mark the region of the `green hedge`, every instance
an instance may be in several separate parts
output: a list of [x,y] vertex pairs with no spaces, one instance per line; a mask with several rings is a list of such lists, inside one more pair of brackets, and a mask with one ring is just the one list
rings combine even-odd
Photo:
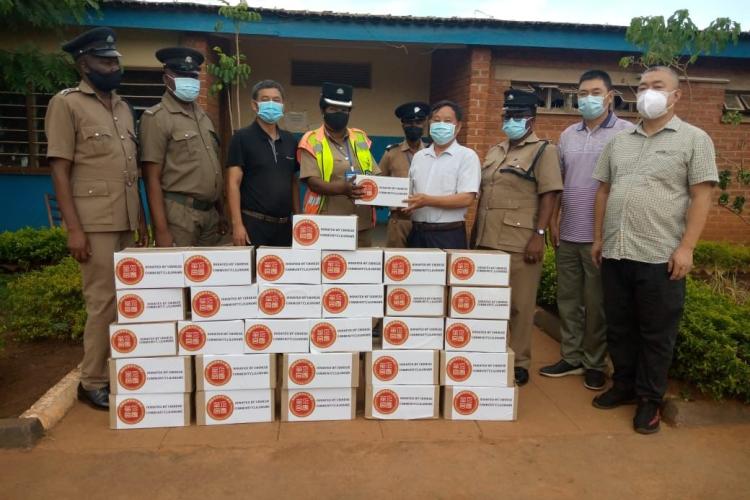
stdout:
[[557,277],[555,256],[555,252],[553,248],[549,246],[545,250],[542,274],[537,294],[537,304],[547,308],[556,308],[557,304]]
[[0,265],[13,270],[27,270],[59,262],[69,254],[67,247],[67,240],[65,232],[59,228],[48,228],[42,229],[25,228],[15,231],[7,231],[0,233]]
[[738,245],[722,242],[699,242],[694,251],[694,263],[697,268],[717,269],[734,272],[741,271],[750,272],[750,246]]

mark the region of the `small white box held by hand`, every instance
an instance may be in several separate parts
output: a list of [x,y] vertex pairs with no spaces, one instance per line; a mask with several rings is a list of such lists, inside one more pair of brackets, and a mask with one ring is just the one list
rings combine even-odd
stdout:
[[355,200],[355,205],[368,205],[390,207],[407,207],[405,200],[409,197],[410,191],[410,182],[409,177],[405,178],[385,176],[357,175],[354,180],[354,184],[363,189],[364,193],[361,198]]

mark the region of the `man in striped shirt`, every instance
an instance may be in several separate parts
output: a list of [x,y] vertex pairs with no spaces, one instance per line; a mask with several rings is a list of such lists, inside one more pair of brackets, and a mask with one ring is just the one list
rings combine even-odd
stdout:
[[557,251],[558,295],[557,300],[561,323],[561,360],[554,364],[540,369],[540,375],[552,377],[585,374],[584,386],[592,390],[602,390],[606,381],[606,327],[600,274],[591,257],[591,247],[593,240],[594,204],[598,183],[592,176],[597,161],[605,146],[616,133],[634,126],[630,122],[618,118],[611,109],[613,94],[610,76],[605,71],[591,70],[580,76],[578,95],[578,108],[584,120],[568,127],[560,137],[559,148],[564,185],[564,190],[551,224],[551,235]]

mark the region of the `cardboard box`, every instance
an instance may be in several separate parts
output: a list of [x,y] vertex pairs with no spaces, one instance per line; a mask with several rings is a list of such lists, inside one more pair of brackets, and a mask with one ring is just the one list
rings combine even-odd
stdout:
[[485,250],[446,250],[448,257],[448,285],[457,285],[505,287],[509,286],[510,270],[510,254],[501,251]]
[[258,318],[321,318],[321,285],[305,285],[285,284],[277,285],[261,284],[258,290]]
[[482,420],[513,421],[517,420],[518,396],[518,387],[445,387],[443,397],[443,417],[448,420]]
[[446,254],[443,250],[435,249],[395,249],[385,248],[384,253],[384,284],[414,285],[446,285]]
[[192,358],[188,356],[176,356],[170,357],[109,359],[108,363],[109,367],[110,394],[128,394],[136,392],[140,394],[152,393],[185,393],[193,391],[192,364]]
[[359,387],[359,353],[318,353],[300,354],[292,353],[282,355],[281,370],[282,388],[323,388],[346,387]]
[[136,289],[120,290],[116,291],[118,323],[166,322],[184,320],[186,313],[186,299],[184,289],[180,288],[171,288],[167,289]]
[[510,311],[511,289],[507,288],[475,287],[458,287],[452,286],[450,289],[450,317],[457,318],[492,319],[510,319]]
[[427,316],[444,317],[446,310],[446,296],[447,290],[445,286],[439,285],[388,285],[386,288],[386,316]]
[[253,247],[211,247],[205,248],[199,247],[184,250],[183,254],[184,262],[183,266],[185,286],[225,286],[248,285],[253,284]]
[[245,353],[306,353],[310,351],[309,335],[310,331],[310,319],[279,319],[275,320],[263,319],[247,319],[245,323]]
[[281,390],[281,421],[313,421],[336,420],[353,420],[356,416],[356,388],[340,388],[298,389]]
[[362,197],[354,201],[355,205],[368,205],[388,207],[406,207],[409,205],[404,201],[409,197],[410,189],[410,179],[397,177],[364,175],[356,175],[354,179],[354,184],[363,189],[364,193]]
[[325,250],[357,250],[358,227],[356,215],[346,216],[316,215],[301,214],[293,216],[293,248],[307,248]]
[[440,317],[384,317],[382,331],[382,343],[384,349],[426,349],[441,350],[443,346],[444,319]]
[[273,389],[266,389],[196,392],[196,425],[221,425],[247,423],[272,422],[274,418],[275,401]]
[[323,283],[360,284],[381,284],[383,280],[383,249],[360,249],[353,251],[323,251],[321,255],[321,271]]
[[378,350],[365,354],[365,376],[367,385],[439,385],[439,373],[440,351],[426,350]]
[[462,352],[442,351],[440,361],[440,385],[449,386],[488,386],[509,387],[514,385],[514,352],[510,349],[507,353]]
[[383,317],[384,286],[380,284],[323,284],[322,288],[321,299],[322,317]]
[[321,284],[321,255],[320,250],[306,249],[298,249],[260,246],[256,252],[256,275],[259,284],[271,283],[276,284]]
[[365,402],[365,418],[371,419],[398,420],[433,419],[439,418],[440,387],[436,385],[396,385],[374,386],[368,385],[366,389]]
[[371,351],[373,342],[372,335],[372,318],[368,317],[361,318],[331,318],[310,321],[310,352],[364,352]]
[[258,284],[253,285],[205,287],[191,287],[191,301],[192,319],[197,321],[204,320],[216,321],[221,320],[238,320],[258,317],[257,301],[258,293]]
[[122,325],[115,323],[111,324],[109,329],[110,335],[111,358],[120,358],[162,356],[173,356],[177,355],[176,322],[164,322],[162,323],[137,323]]
[[109,406],[110,428],[118,430],[169,427],[180,427],[189,426],[191,421],[191,393],[145,394],[137,394],[109,395]]
[[215,354],[242,354],[244,350],[244,320],[226,320],[224,321],[182,321],[177,324],[178,334],[178,355]]
[[227,355],[197,355],[195,359],[196,391],[215,391],[220,390],[227,391],[275,388],[276,384],[276,366],[277,360],[275,354],[231,354]]
[[508,340],[508,320],[486,320],[464,319],[446,318],[445,325],[445,351],[454,351],[493,352],[507,352]]
[[116,289],[148,288],[180,288],[184,286],[184,279],[182,269],[182,251],[174,248],[167,249],[147,248],[133,248],[114,253],[114,272]]

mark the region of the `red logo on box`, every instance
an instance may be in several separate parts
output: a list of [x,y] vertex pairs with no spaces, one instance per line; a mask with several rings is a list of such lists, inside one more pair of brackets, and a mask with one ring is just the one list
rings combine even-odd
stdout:
[[305,385],[311,382],[315,376],[315,367],[312,362],[306,359],[302,359],[295,361],[290,365],[288,373],[291,380],[298,385]]
[[144,405],[139,400],[133,399],[127,399],[118,404],[117,413],[119,420],[129,425],[134,425],[140,422],[145,416],[146,411]]
[[464,348],[471,341],[471,329],[466,324],[460,323],[454,323],[446,329],[445,336],[445,340],[447,344],[454,348]]
[[347,270],[347,264],[345,258],[339,254],[329,254],[322,258],[321,267],[321,272],[326,279],[333,280],[337,280],[343,277]]
[[247,346],[252,350],[261,351],[266,349],[271,345],[273,338],[273,332],[266,325],[260,324],[256,324],[250,326],[245,333],[245,341]]
[[392,356],[381,356],[374,361],[372,370],[375,377],[382,381],[389,381],[394,379],[397,375],[399,371],[399,367],[397,362]]
[[456,412],[462,415],[470,415],[476,411],[479,406],[479,397],[473,392],[468,390],[464,390],[455,395],[453,399],[453,406]]
[[200,317],[207,318],[214,316],[219,312],[221,305],[221,300],[217,294],[211,291],[204,290],[197,293],[192,300],[192,308],[194,313]]
[[291,397],[289,401],[289,409],[294,416],[301,418],[309,417],[315,409],[316,404],[314,398],[310,393],[304,392],[298,392]]
[[293,237],[297,243],[303,246],[307,246],[315,244],[318,240],[320,235],[320,231],[317,223],[309,219],[304,219],[299,221],[294,225],[293,232]]
[[267,281],[275,281],[283,276],[285,269],[283,260],[278,255],[265,255],[257,263],[257,274],[263,279]]
[[131,319],[139,317],[144,312],[145,306],[143,300],[140,296],[132,294],[126,294],[121,297],[118,302],[118,311],[123,317]]
[[314,325],[311,330],[310,339],[313,345],[321,349],[327,348],[331,346],[335,343],[337,336],[336,328],[331,323],[325,322],[321,322]]
[[196,351],[201,349],[205,345],[207,338],[205,331],[199,326],[194,324],[190,324],[181,329],[178,334],[178,340],[181,347],[188,351]]
[[273,315],[277,314],[283,310],[285,306],[285,297],[282,291],[274,288],[270,289],[267,289],[260,293],[258,297],[258,307],[264,314]]
[[207,382],[215,386],[220,386],[224,385],[230,381],[232,377],[232,370],[230,365],[226,362],[222,360],[213,360],[204,368],[204,377]]
[[451,268],[452,275],[457,279],[462,280],[467,280],[471,278],[475,273],[475,266],[474,262],[470,258],[464,257],[459,257],[453,261]]
[[234,402],[227,396],[222,394],[211,397],[206,404],[206,411],[213,420],[224,420],[228,418],[232,415],[234,408]]
[[380,414],[391,414],[395,412],[399,405],[399,397],[393,390],[387,389],[383,389],[376,393],[373,398],[373,405]]
[[322,303],[325,310],[332,314],[340,314],[349,306],[349,299],[347,294],[342,288],[330,288],[322,295]]
[[411,270],[411,266],[410,262],[406,257],[399,255],[391,256],[386,262],[385,269],[386,276],[393,281],[401,281],[409,277]]
[[453,381],[460,382],[466,381],[471,376],[472,370],[471,362],[466,358],[461,356],[457,356],[448,361],[446,369],[446,373]]
[[370,179],[364,179],[357,183],[357,186],[363,190],[363,193],[360,200],[367,202],[371,202],[377,197],[379,189],[377,184],[374,180]]
[[128,285],[134,285],[140,282],[144,276],[144,268],[141,262],[134,258],[129,257],[119,260],[115,267],[118,280],[122,283]]
[[396,345],[401,345],[405,343],[409,336],[409,328],[407,324],[399,320],[394,320],[386,324],[383,330],[383,337],[389,344]]
[[476,305],[476,300],[473,294],[467,291],[463,291],[455,294],[452,299],[452,307],[457,313],[462,314],[468,314],[473,311]]
[[194,255],[187,259],[184,264],[184,273],[190,281],[199,283],[207,280],[212,275],[212,264],[207,257],[200,255]]
[[139,390],[146,382],[146,374],[143,368],[134,364],[127,364],[120,369],[118,373],[118,381],[121,387],[131,391]]
[[114,333],[111,338],[111,343],[112,349],[120,353],[129,353],[136,349],[138,342],[137,337],[132,331],[125,329],[119,330]]
[[388,306],[394,311],[399,312],[405,311],[409,307],[411,303],[411,295],[406,289],[402,288],[397,288],[395,289],[391,289],[388,294],[387,299]]

